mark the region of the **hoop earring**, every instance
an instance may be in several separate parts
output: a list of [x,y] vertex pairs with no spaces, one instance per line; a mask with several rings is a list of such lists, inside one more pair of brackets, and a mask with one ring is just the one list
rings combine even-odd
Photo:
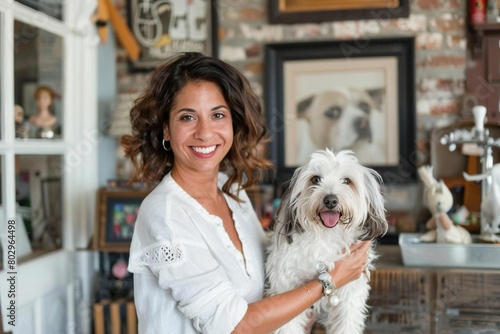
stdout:
[[171,146],[167,147],[166,144],[167,143],[169,142],[164,139],[162,141],[162,145],[165,151],[171,151],[172,147],[171,149]]

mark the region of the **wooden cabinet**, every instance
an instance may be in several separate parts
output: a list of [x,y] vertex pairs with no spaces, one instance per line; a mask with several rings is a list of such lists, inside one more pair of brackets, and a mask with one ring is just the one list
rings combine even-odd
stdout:
[[460,333],[500,333],[500,272],[491,270],[487,271],[475,270],[435,270],[436,292],[433,314],[434,313],[436,333],[453,333],[460,330]]
[[429,307],[433,304],[434,290],[434,279],[432,273],[425,270],[418,269],[404,270],[387,268],[389,269],[377,269],[372,276],[371,284],[372,288],[369,301],[370,309],[370,315],[366,323],[366,333],[386,333],[390,332],[405,333],[431,333],[433,323],[431,319],[432,314]]
[[483,24],[470,27],[468,39],[469,49],[469,55],[466,70],[466,90],[468,94],[465,102],[466,108],[470,109],[474,105],[482,105],[486,106],[488,111],[487,116],[489,122],[500,122],[500,116],[500,24],[495,23],[493,24]]
[[486,75],[487,81],[493,84],[500,84],[500,30],[498,35],[486,36]]
[[373,273],[371,283],[372,288],[369,301],[370,312],[365,333],[453,333],[470,334],[479,332],[490,333],[498,333],[500,329],[500,271],[496,270],[429,268],[415,268],[403,266],[400,255],[400,250],[398,246],[379,246],[379,251],[382,255],[379,261],[377,270]]
[[[381,245],[377,249],[381,256],[377,264],[377,269],[372,273],[369,303],[369,316],[366,322],[365,334],[412,333],[419,334],[450,333],[465,334],[488,333],[500,333],[500,271],[496,270],[403,267],[399,246]],[[316,323],[312,334],[325,334],[325,329]]]

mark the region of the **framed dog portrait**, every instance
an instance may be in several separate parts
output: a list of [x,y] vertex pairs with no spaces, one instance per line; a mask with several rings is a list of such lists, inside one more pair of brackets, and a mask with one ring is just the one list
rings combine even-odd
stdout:
[[377,170],[388,183],[404,183],[416,180],[415,133],[415,91],[414,38],[397,38],[393,39],[380,39],[278,44],[266,45],[266,81],[267,85],[265,101],[269,127],[272,136],[271,155],[277,167],[277,179],[289,179],[295,168],[304,165],[310,160],[311,154],[317,150],[328,148],[335,152],[352,149],[361,163]]
[[101,251],[128,252],[139,208],[142,201],[149,192],[130,189],[124,190],[109,190],[106,188],[102,188],[98,191],[97,214],[97,226],[94,237],[94,248]]
[[135,61],[129,63],[129,69],[134,72],[151,70],[160,62],[179,53],[188,52],[198,52],[208,55],[217,56],[217,9],[216,0],[128,0],[128,22],[131,30],[140,47],[140,57]]
[[375,20],[399,18],[409,17],[409,0],[332,0],[328,1],[320,0],[268,0],[268,11],[270,23],[284,23],[288,24],[293,23],[321,22],[326,21],[351,20]]

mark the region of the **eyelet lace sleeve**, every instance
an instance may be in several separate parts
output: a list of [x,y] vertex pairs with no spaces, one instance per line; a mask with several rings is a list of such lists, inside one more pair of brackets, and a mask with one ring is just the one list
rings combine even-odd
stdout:
[[146,266],[151,268],[160,267],[163,265],[177,262],[183,260],[183,253],[182,248],[178,245],[174,245],[169,242],[162,242],[162,243],[150,246],[140,251],[136,254],[132,256],[132,262],[136,268]]

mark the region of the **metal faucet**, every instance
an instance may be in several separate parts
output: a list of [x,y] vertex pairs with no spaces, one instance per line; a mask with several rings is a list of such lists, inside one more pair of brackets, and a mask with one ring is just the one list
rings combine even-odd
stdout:
[[[486,114],[486,107],[482,106],[474,106],[473,110],[475,125],[471,130],[458,129],[441,137],[439,142],[443,145],[449,145],[449,151],[455,151],[458,144],[474,144],[478,146],[480,151],[481,172],[484,177],[481,182],[481,200],[483,201],[491,189],[492,181],[492,177],[489,172],[493,166],[493,148],[500,148],[500,139],[495,139],[491,138],[488,129],[483,128]],[[481,209],[481,233],[480,238],[489,241],[495,241],[500,240],[495,234],[500,232],[499,226],[492,226],[491,222],[487,222]]]

